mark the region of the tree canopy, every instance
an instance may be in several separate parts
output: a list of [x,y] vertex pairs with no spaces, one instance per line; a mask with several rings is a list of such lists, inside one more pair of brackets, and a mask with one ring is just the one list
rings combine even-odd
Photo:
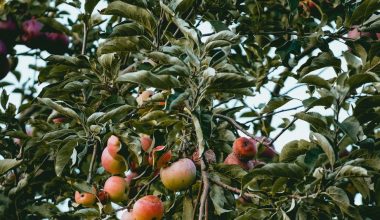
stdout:
[[[380,0],[351,1],[339,0],[151,0],[84,1],[10,0],[0,2],[0,78],[7,77],[1,81],[0,118],[0,216],[9,219],[114,219],[126,211],[133,213],[133,219],[145,219],[136,210],[150,202],[158,204],[156,219],[160,219],[160,212],[165,219],[378,219],[380,203],[380,68]],[[275,142],[285,131],[294,129],[296,120],[305,121],[310,128],[309,139],[295,139],[288,143]],[[27,71],[18,67],[26,56],[45,61],[43,65],[30,65]],[[297,112],[280,123],[274,121],[274,115],[291,110]],[[251,103],[248,98],[270,92],[270,98],[259,103]],[[21,76],[34,71],[39,74],[32,82],[21,82]],[[302,87],[307,99],[289,92]],[[11,94],[7,89],[20,97],[20,105],[9,98]],[[290,101],[298,101],[299,106],[284,108]],[[22,45],[31,49],[22,54],[17,48]],[[71,16],[72,10],[81,11],[78,17]],[[98,3],[104,3],[105,7],[98,10]],[[359,194],[362,202],[354,202]],[[114,193],[119,187],[122,193]]]

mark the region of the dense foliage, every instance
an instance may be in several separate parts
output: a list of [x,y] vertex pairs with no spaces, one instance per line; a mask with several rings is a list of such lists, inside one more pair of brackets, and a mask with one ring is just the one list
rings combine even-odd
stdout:
[[[32,65],[30,69],[38,72],[38,84],[46,85],[39,93],[34,86],[13,89],[13,93],[21,95],[21,105],[16,107],[4,88],[1,93],[0,132],[0,184],[0,215],[9,219],[37,219],[116,218],[117,211],[135,209],[154,200],[158,219],[164,206],[164,219],[377,219],[380,203],[380,82],[380,42],[377,38],[380,31],[380,2],[376,0],[353,1],[337,0],[137,0],[107,1],[107,7],[98,12],[94,10],[99,0],[78,1],[11,0],[6,3],[0,0],[0,75],[13,74],[19,81],[22,74],[16,66],[25,55],[43,59],[41,52],[53,54],[46,58],[46,66]],[[310,125],[310,140],[294,140],[288,143],[276,143],[285,130],[293,129],[295,120],[303,120]],[[285,119],[279,126],[274,126],[272,116],[287,109],[280,108],[294,99],[302,103],[294,117]],[[306,86],[308,99],[289,96],[284,84],[289,80],[297,81],[295,87]],[[260,103],[248,103],[247,97],[259,94],[270,89],[271,98]],[[242,141],[242,146],[255,147],[249,157],[234,148]],[[62,4],[83,12],[76,18],[60,8]],[[341,48],[349,48],[341,54],[334,53],[331,42],[340,42]],[[25,45],[32,50],[20,55],[13,45]],[[12,87],[12,82],[1,81],[1,87]],[[362,202],[355,205],[354,197],[361,194]],[[201,24],[210,24],[211,30],[201,30]],[[328,77],[318,75],[321,70],[329,70]],[[116,160],[112,166],[105,162],[107,157]],[[77,202],[88,195],[88,202]],[[171,179],[181,178],[181,185]],[[272,151],[273,143],[280,152]],[[248,139],[236,139],[247,135]]]

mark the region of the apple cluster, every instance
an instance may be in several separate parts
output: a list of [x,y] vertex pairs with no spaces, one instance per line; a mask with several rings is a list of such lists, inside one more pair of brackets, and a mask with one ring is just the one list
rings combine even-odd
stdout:
[[25,45],[33,49],[38,49],[45,50],[53,54],[63,54],[68,51],[69,40],[68,36],[62,33],[55,31],[42,31],[49,29],[40,22],[34,18],[23,21],[19,26],[17,21],[10,16],[7,16],[5,20],[0,20],[0,79],[4,78],[10,70],[12,65],[8,58],[8,55],[17,42]]
[[[232,152],[228,155],[224,161],[224,164],[235,165],[239,166],[245,170],[251,170],[256,166],[266,164],[263,160],[271,160],[276,157],[277,153],[274,148],[270,143],[269,139],[262,137],[257,137],[256,139],[244,137],[239,137],[233,142]],[[259,144],[263,149],[259,151]],[[256,158],[257,158],[264,159],[260,160]]]

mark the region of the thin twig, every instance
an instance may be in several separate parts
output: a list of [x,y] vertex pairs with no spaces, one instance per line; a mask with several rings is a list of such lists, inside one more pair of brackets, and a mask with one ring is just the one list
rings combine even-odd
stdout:
[[85,53],[86,46],[87,42],[87,36],[88,32],[87,21],[84,21],[83,24],[83,39],[82,44],[81,55],[84,55]]
[[[269,144],[270,145],[272,145],[280,136],[294,124],[298,119],[297,117],[294,117],[292,121],[285,127],[281,130],[279,134],[278,134],[273,138]],[[305,113],[313,107],[309,107],[307,108],[303,111]]]
[[263,115],[256,117],[253,119],[245,123],[245,124],[251,122],[262,119],[263,118],[264,118],[275,115],[279,113],[280,113],[293,110],[303,107],[303,105],[299,105],[301,106],[298,106],[290,108],[277,111],[265,114],[266,115]]
[[226,184],[218,180],[212,179],[210,177],[210,181],[215,184],[229,191],[233,192],[237,194],[242,195],[248,198],[255,199],[263,199],[259,196],[251,193],[241,193],[243,192],[239,189]]
[[240,125],[233,119],[227,116],[226,116],[219,114],[214,114],[215,117],[222,118],[226,120],[231,123],[231,124],[242,132],[246,135],[261,143],[261,140],[260,140],[252,134],[245,129]]
[[198,205],[200,199],[203,186],[202,182],[201,185],[198,191],[197,197],[194,205],[193,206],[194,209],[193,210],[192,219],[195,219],[196,209]]
[[94,165],[96,157],[97,147],[97,143],[96,143],[94,144],[93,145],[93,151],[91,160],[89,168],[89,171],[87,179],[87,183],[91,183],[93,170],[94,169]]

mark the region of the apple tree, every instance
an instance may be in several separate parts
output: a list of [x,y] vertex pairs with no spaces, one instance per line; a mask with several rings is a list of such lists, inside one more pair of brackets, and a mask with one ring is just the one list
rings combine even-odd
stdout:
[[[337,0],[123,0],[110,1],[10,0],[0,2],[0,74],[1,80],[0,113],[0,217],[6,219],[238,219],[378,219],[380,202],[380,93],[380,40],[380,2],[376,0],[351,1]],[[288,143],[278,141],[297,127],[299,120],[307,124],[307,138],[294,138]],[[19,67],[29,59],[36,61],[27,68]],[[289,111],[293,112],[280,120],[278,116]],[[25,75],[36,75],[25,82]],[[264,94],[270,94],[261,99],[253,99]]]

